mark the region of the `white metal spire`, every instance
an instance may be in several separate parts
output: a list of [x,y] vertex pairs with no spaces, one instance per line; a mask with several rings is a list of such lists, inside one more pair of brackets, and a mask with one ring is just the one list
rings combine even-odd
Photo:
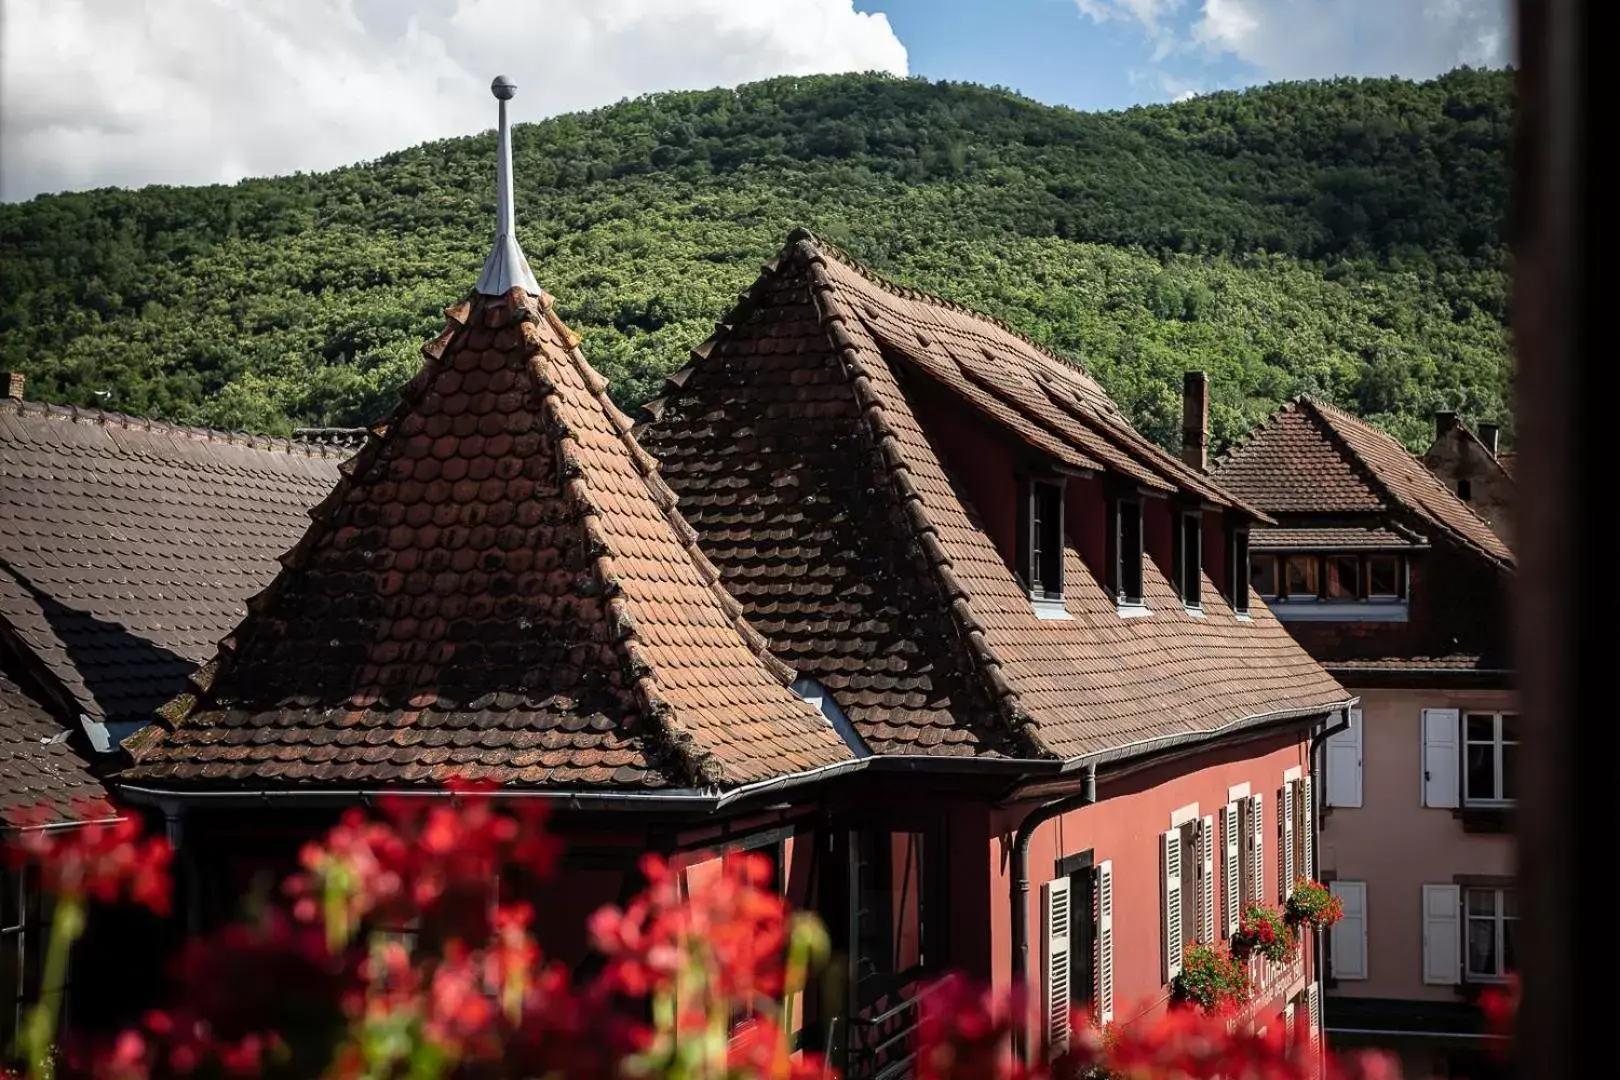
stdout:
[[515,230],[511,145],[507,116],[507,101],[513,97],[516,87],[504,76],[496,76],[491,85],[491,92],[499,102],[497,162],[497,215],[494,245],[485,263],[476,287],[478,293],[486,295],[502,295],[515,286],[521,286],[528,294],[539,295],[540,288],[516,237]]

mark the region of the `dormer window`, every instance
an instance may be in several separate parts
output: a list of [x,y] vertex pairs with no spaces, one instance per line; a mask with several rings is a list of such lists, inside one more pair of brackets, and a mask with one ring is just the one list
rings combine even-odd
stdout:
[[[1228,584],[1229,601],[1236,614],[1247,614],[1249,610],[1250,582],[1249,568],[1251,564],[1249,549],[1249,532],[1245,527],[1231,530],[1227,551],[1226,580]],[[1270,570],[1271,582],[1275,581],[1275,565],[1273,561]]]
[[1033,601],[1061,603],[1063,595],[1063,546],[1064,488],[1060,481],[1029,478],[1021,484],[1022,491],[1019,536],[1020,572]]
[[1129,496],[1117,496],[1110,502],[1111,525],[1109,536],[1110,587],[1119,606],[1139,608],[1144,605],[1143,576],[1143,512],[1140,498]]
[[1177,516],[1177,529],[1174,537],[1173,568],[1174,583],[1185,607],[1192,609],[1201,609],[1202,539],[1202,513],[1191,509],[1180,512]]

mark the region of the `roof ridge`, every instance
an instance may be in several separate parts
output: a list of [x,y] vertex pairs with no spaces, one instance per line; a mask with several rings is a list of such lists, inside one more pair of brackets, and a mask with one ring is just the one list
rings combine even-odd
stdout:
[[103,409],[14,399],[0,400],[0,408],[9,409],[21,416],[38,416],[49,419],[96,423],[129,429],[180,435],[202,442],[236,445],[266,451],[301,452],[310,457],[340,458],[347,455],[335,447],[300,439],[175,424],[146,417]]
[[1503,476],[1512,482],[1514,478],[1502,464],[1500,458],[1503,453],[1511,453],[1511,451],[1491,451],[1479,436],[1460,415],[1454,415],[1454,427],[1459,429],[1473,441]]
[[[898,438],[885,420],[883,403],[870,388],[868,377],[845,326],[846,317],[836,296],[834,284],[828,279],[820,250],[813,244],[799,253],[806,259],[811,275],[811,294],[821,322],[853,392],[864,421],[876,445],[901,504],[901,515],[933,572],[935,582],[944,589],[950,619],[955,622],[997,709],[1013,740],[1024,742],[1024,749],[1039,757],[1059,757],[1039,735],[1039,723],[1022,704],[1019,694],[1003,673],[1004,665],[991,646],[971,606],[971,595],[952,568],[952,560],[938,539],[938,528],[929,516],[897,446]],[[790,248],[797,246],[795,239],[801,229],[789,237]]]
[[927,291],[896,283],[882,277],[840,247],[815,235],[810,229],[801,226],[792,230],[787,239],[790,248],[800,243],[810,244],[888,293],[907,300],[920,301],[988,323],[1030,346],[1045,359],[1062,367],[1077,370],[1088,377],[1093,377],[1082,361],[1061,357],[1044,345],[1000,318]]

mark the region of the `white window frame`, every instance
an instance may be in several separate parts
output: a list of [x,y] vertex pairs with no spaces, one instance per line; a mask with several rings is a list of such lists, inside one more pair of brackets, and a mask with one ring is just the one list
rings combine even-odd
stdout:
[[[1507,922],[1518,922],[1519,915],[1509,915],[1505,912],[1507,895],[1516,891],[1510,886],[1465,886],[1461,891],[1461,936],[1460,948],[1464,981],[1471,983],[1487,983],[1506,982],[1511,974],[1506,967],[1505,942]],[[1501,970],[1496,972],[1480,972],[1472,969],[1469,945],[1471,925],[1477,921],[1490,921],[1493,927],[1495,955]],[[1490,894],[1493,899],[1493,914],[1488,916],[1474,915],[1469,904],[1469,897],[1474,894]]]
[[[1504,717],[1518,717],[1519,713],[1508,711],[1469,710],[1463,708],[1460,712],[1459,753],[1459,778],[1463,805],[1469,807],[1509,807],[1515,805],[1517,799],[1502,797],[1505,775],[1503,758],[1505,746],[1520,747],[1520,741],[1504,739]],[[1495,796],[1487,798],[1476,797],[1469,790],[1469,747],[1484,745],[1492,747]],[[1469,739],[1469,718],[1492,717],[1492,738],[1488,743]]]

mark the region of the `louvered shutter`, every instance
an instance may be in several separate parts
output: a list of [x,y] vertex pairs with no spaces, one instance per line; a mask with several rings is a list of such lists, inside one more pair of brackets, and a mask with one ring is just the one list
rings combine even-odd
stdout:
[[1367,978],[1367,952],[1366,883],[1358,881],[1336,881],[1329,883],[1330,891],[1340,900],[1343,911],[1343,917],[1329,929],[1330,961],[1332,974],[1336,979],[1359,980]]
[[1314,844],[1315,839],[1313,782],[1311,776],[1307,775],[1301,781],[1300,827],[1299,844],[1301,856],[1301,874],[1308,880],[1315,881]]
[[1310,1042],[1313,1050],[1319,1048],[1321,1043],[1321,1003],[1320,984],[1313,982],[1307,988],[1307,1004]]
[[1113,900],[1112,860],[1105,860],[1099,865],[1097,876],[1098,915],[1096,997],[1099,1021],[1104,1024],[1111,1022],[1114,1014]]
[[1422,889],[1423,933],[1423,978],[1425,983],[1437,985],[1457,985],[1460,978],[1461,946],[1460,915],[1460,887],[1452,884],[1425,884]]
[[1293,891],[1295,876],[1296,812],[1296,793],[1297,781],[1286,781],[1283,786],[1283,804],[1280,811],[1282,836],[1281,851],[1281,874],[1280,893],[1285,902]]
[[1043,931],[1045,954],[1043,989],[1043,1015],[1046,1045],[1054,1057],[1067,1049],[1070,1034],[1071,946],[1071,884],[1068,877],[1059,877],[1043,884]]
[[1266,897],[1264,882],[1264,826],[1263,795],[1256,794],[1251,797],[1251,817],[1253,837],[1253,867],[1252,897],[1257,903]]
[[1362,709],[1350,709],[1348,727],[1331,735],[1326,742],[1326,804],[1330,806],[1360,807],[1363,801],[1362,782],[1362,762],[1364,729]]
[[1183,949],[1182,874],[1182,850],[1180,829],[1173,829],[1161,834],[1164,926],[1163,939],[1163,958],[1164,981],[1168,982],[1180,973]]
[[1459,729],[1460,715],[1458,709],[1423,709],[1422,714],[1423,766],[1423,806],[1440,808],[1457,808],[1460,804],[1460,764]]
[[1199,940],[1207,944],[1216,941],[1216,899],[1214,867],[1217,838],[1213,816],[1206,816],[1201,820],[1199,833],[1200,839],[1199,852],[1201,864],[1199,907],[1198,912]]
[[1240,863],[1240,840],[1238,803],[1234,801],[1227,804],[1223,811],[1225,842],[1223,865],[1223,882],[1225,897],[1225,933],[1229,937],[1237,931],[1241,902]]

